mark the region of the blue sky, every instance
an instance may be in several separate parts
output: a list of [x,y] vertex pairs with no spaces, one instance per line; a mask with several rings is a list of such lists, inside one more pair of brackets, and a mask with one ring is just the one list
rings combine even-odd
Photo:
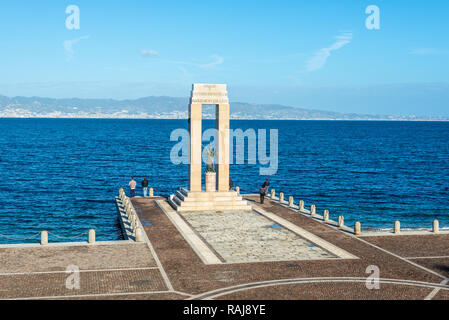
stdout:
[[[0,95],[127,99],[153,95],[188,96],[192,82],[228,83],[231,101],[284,104],[299,107],[347,112],[392,114],[449,115],[449,1],[356,0],[278,1],[100,1],[28,1],[18,0],[0,2]],[[80,30],[68,30],[65,25],[66,9],[70,4],[80,7]],[[367,30],[365,8],[374,4],[380,8],[380,30]]]

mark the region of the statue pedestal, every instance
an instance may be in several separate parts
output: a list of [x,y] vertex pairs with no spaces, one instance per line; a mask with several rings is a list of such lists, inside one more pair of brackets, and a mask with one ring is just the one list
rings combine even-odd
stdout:
[[222,191],[206,192],[194,192],[188,191],[183,188],[179,188],[175,195],[174,195],[168,199],[169,204],[178,212],[188,212],[211,211],[233,211],[237,210],[242,211],[251,211],[252,209],[251,205],[238,194],[234,191],[220,192]]
[[206,188],[206,192],[216,192],[216,173],[211,172],[207,172],[206,174],[205,181]]

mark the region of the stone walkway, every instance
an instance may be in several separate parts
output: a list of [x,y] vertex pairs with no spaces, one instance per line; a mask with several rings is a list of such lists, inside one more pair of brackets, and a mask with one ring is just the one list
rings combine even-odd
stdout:
[[[449,292],[449,287],[443,284],[447,277],[438,268],[425,266],[423,262],[417,263],[371,243],[371,239],[359,238],[326,225],[269,200],[263,205],[263,209],[296,225],[330,243],[356,256],[359,259],[338,259],[254,262],[210,265],[205,265],[196,252],[163,211],[155,204],[147,201],[135,200],[134,204],[139,216],[151,221],[153,225],[145,228],[149,239],[153,245],[175,290],[191,294],[192,298],[233,299],[245,300],[250,299],[428,299],[446,299]],[[435,248],[449,247],[449,235],[434,237],[429,235],[424,238],[409,238],[410,246],[424,240],[425,246],[430,254],[434,243],[439,243]],[[368,266],[376,266],[380,269],[381,290],[368,290],[365,284],[366,278],[370,275],[366,271]],[[254,201],[259,197],[247,196],[247,200]],[[198,223],[197,228],[201,229],[205,227]],[[209,242],[215,241],[210,237]]]
[[[347,252],[356,258],[337,259],[330,257],[322,257],[318,260],[302,260],[303,254],[317,253],[307,245],[314,242],[295,237],[290,231],[268,228],[271,222],[252,216],[229,217],[217,215],[225,222],[230,219],[228,232],[220,233],[220,224],[204,225],[201,217],[185,217],[213,247],[229,260],[239,252],[223,250],[232,247],[232,242],[245,241],[256,250],[260,249],[259,240],[264,237],[274,239],[271,247],[258,254],[249,254],[250,259],[281,259],[276,261],[241,262],[206,265],[154,199],[132,199],[140,220],[148,222],[143,225],[148,242],[138,244],[127,242],[91,245],[86,244],[42,247],[0,248],[0,298],[5,299],[227,299],[251,300],[258,299],[449,299],[449,235],[358,237],[341,231],[286,207],[267,200],[262,209],[301,228],[326,242]],[[66,270],[70,264],[80,268],[80,290],[71,290],[66,287],[67,275]],[[380,290],[370,290],[366,287],[367,269],[370,265],[378,267],[380,272]],[[290,241],[297,242],[300,249],[290,247]],[[238,222],[249,218],[247,228]],[[217,241],[214,232],[227,237]],[[248,201],[258,200],[256,196],[247,196]],[[285,246],[290,249],[282,249],[278,252],[274,249]],[[285,261],[286,256],[296,260]],[[227,244],[220,249],[219,243]],[[240,256],[235,261],[247,258]]]
[[[51,245],[43,247],[0,247],[0,299],[58,299],[81,297],[85,299],[98,298],[107,298],[112,295],[118,297],[127,297],[133,294],[138,295],[144,293],[150,296],[156,294],[165,294],[169,297],[180,298],[167,285],[151,251],[146,243],[140,244],[128,242],[116,243],[112,244],[98,245]],[[65,282],[74,273],[66,271],[79,268],[79,275],[80,285],[79,289],[68,289]]]
[[222,211],[218,212],[206,211],[200,212],[185,212],[181,214],[194,230],[198,232],[203,239],[213,248],[226,263],[237,263],[271,261],[304,260],[333,259],[338,257],[331,253],[304,239],[283,227],[254,212],[242,211]]

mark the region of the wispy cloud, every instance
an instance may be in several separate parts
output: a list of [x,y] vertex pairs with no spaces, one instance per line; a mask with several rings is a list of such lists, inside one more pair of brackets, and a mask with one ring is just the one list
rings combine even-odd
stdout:
[[213,61],[209,63],[204,64],[200,64],[197,66],[203,69],[210,69],[218,65],[220,65],[224,63],[224,58],[216,54],[212,55],[211,58],[213,58]]
[[449,51],[447,50],[442,50],[434,48],[419,48],[415,49],[411,49],[409,53],[413,55],[438,55],[449,54]]
[[88,34],[87,36],[85,36],[71,40],[67,40],[63,42],[63,46],[66,54],[66,60],[69,61],[73,58],[74,54],[74,50],[73,47],[74,45],[82,40],[87,39],[89,38]]
[[335,41],[330,47],[323,48],[316,52],[314,56],[307,62],[306,69],[309,72],[318,70],[324,67],[326,63],[328,58],[330,57],[332,52],[340,49],[344,46],[348,44],[352,41],[352,36],[353,36],[351,32],[345,32],[335,37]]
[[159,56],[159,53],[157,51],[153,50],[147,50],[143,49],[141,52],[141,55],[144,57],[146,57]]
[[179,70],[184,74],[188,74],[188,72],[184,67],[180,66],[178,66],[178,70]]
[[207,70],[212,69],[217,66],[222,64],[226,61],[225,60],[224,58],[216,54],[214,54],[209,57],[213,60],[210,62],[199,62],[180,60],[167,60],[169,59],[160,60],[160,62],[179,65],[182,66],[188,66]]

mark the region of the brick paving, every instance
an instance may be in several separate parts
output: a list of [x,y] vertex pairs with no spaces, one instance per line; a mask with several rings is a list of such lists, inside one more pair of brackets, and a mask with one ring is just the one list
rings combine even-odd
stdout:
[[367,237],[363,237],[363,239],[399,255],[405,257],[418,257],[441,256],[449,256],[449,235],[445,234],[436,235],[432,234],[427,235],[411,235],[389,236]]
[[69,290],[66,286],[66,281],[69,275],[64,273],[36,274],[16,275],[0,276],[0,298],[26,298],[56,296],[89,295],[119,293],[158,291],[166,291],[167,289],[161,276],[159,270],[129,270],[125,271],[86,272],[80,273],[80,290]]
[[0,274],[7,273],[41,272],[56,271],[65,271],[69,265],[76,265],[82,270],[120,269],[134,267],[132,268],[155,267],[156,264],[146,244],[126,244],[122,245],[68,246],[55,247],[57,246],[25,248],[27,247],[15,248],[0,248]]
[[[307,279],[320,277],[333,278],[351,277],[367,278],[366,267],[374,265],[379,267],[381,279],[397,279],[439,284],[448,276],[449,259],[445,258],[405,260],[393,255],[389,251],[404,257],[431,257],[448,255],[449,235],[361,237],[357,238],[268,200],[261,207],[296,225],[330,243],[354,255],[359,259],[340,259],[257,262],[209,265],[205,265],[153,199],[136,198],[132,200],[140,219],[145,222],[143,227],[152,245],[142,244],[56,246],[25,248],[0,248],[0,298],[45,298],[54,297],[60,299],[141,299],[182,299],[220,289],[224,293],[216,299],[425,299],[434,289],[430,287],[420,287],[413,285],[382,283],[381,290],[368,290],[364,284],[359,282],[335,282],[286,284],[254,288],[233,292],[230,287],[252,283],[290,279]],[[83,271],[80,275],[81,290],[68,290],[65,285],[68,275],[64,272],[68,265],[76,265]],[[433,299],[449,299],[449,290],[441,289]],[[252,202],[259,197],[245,197]],[[371,243],[387,251],[374,247]],[[170,283],[174,291],[168,289]],[[162,276],[166,273],[168,280]],[[150,248],[154,248],[154,256]]]
[[270,296],[274,300],[295,300],[302,299],[306,296],[308,300],[383,300],[387,299],[404,300],[423,300],[429,293],[429,289],[406,286],[402,286],[386,284],[381,284],[380,290],[367,290],[364,283],[315,283],[313,284],[287,285],[283,286],[259,288],[241,292],[238,292],[218,297],[217,300],[242,300],[246,299],[253,300],[263,300]]
[[[107,295],[99,296],[78,297],[70,298],[70,300],[145,300],[154,300],[158,301],[163,300],[181,300],[186,299],[185,295],[174,293],[154,293],[152,294],[137,294]],[[59,298],[57,299],[50,299],[53,300],[68,300],[64,298]]]
[[410,260],[417,263],[420,265],[424,266],[441,274],[449,278],[449,258],[433,258],[431,259],[412,259]]
[[[157,253],[171,282],[176,290],[194,295],[218,289],[253,282],[295,278],[332,277],[367,277],[366,270],[368,266],[374,265],[378,266],[381,272],[381,278],[411,280],[440,284],[443,278],[431,273],[372,246],[368,243],[357,240],[354,236],[341,232],[271,201],[266,201],[263,208],[291,222],[360,258],[349,260],[285,261],[213,265],[205,266],[194,251],[164,213],[156,204],[140,200],[135,200],[134,205],[140,217],[151,221],[153,225],[144,228]],[[382,299],[411,298],[422,299],[434,290],[431,288],[422,288],[388,284],[384,288],[393,288],[380,293],[369,292],[364,285],[356,284],[344,284],[348,288],[352,289],[350,297],[369,297],[373,299]],[[298,299],[314,299],[320,292],[299,290],[295,296]],[[259,297],[250,292],[265,292],[261,288],[239,292],[239,298],[244,299]],[[283,296],[275,290],[271,293],[262,294],[264,299],[274,299]],[[335,288],[343,284],[313,284],[314,287]],[[258,197],[246,197],[246,199],[253,201]],[[274,286],[279,289],[284,286]],[[329,296],[323,293],[323,297]]]
[[445,291],[441,290],[432,300],[449,300],[449,291]]
[[[92,245],[29,247],[0,248],[0,299],[32,298],[89,295],[161,291],[169,291],[163,279],[153,256],[146,243],[126,243],[122,244],[100,245]],[[66,280],[71,274],[65,272],[69,266],[75,266],[79,268],[80,290],[69,290],[66,286]]]

